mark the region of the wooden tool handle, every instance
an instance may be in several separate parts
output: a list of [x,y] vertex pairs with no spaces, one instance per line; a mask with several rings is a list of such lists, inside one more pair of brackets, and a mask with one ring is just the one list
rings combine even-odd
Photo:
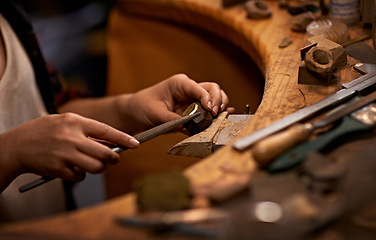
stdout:
[[278,172],[290,169],[302,163],[311,152],[315,151],[326,152],[334,148],[339,144],[362,137],[366,136],[368,134],[372,134],[372,126],[368,125],[356,120],[349,116],[346,116],[340,124],[340,125],[318,137],[315,140],[301,144],[287,151],[280,156],[268,166],[268,172]]
[[272,160],[291,148],[299,143],[307,140],[311,134],[313,130],[313,125],[308,123],[306,124],[297,124],[292,126],[286,130],[268,137],[256,143],[252,151],[254,159],[263,167],[270,163]]

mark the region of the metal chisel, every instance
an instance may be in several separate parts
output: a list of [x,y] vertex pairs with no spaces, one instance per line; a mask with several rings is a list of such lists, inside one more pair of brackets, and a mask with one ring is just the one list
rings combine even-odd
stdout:
[[273,172],[286,170],[298,165],[305,160],[308,155],[309,154],[314,151],[326,152],[332,149],[341,143],[361,137],[369,135],[373,133],[373,128],[376,123],[376,103],[372,103],[356,111],[345,117],[339,125],[332,130],[325,133],[314,140],[300,145],[288,151],[276,159],[268,168],[269,172]]

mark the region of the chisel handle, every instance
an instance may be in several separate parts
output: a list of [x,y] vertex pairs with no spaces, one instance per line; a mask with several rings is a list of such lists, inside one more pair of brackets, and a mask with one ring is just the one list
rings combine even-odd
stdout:
[[341,124],[332,130],[325,133],[314,140],[299,145],[289,150],[280,156],[272,163],[268,167],[268,172],[277,172],[281,171],[288,170],[302,163],[311,152],[315,151],[326,152],[334,148],[340,143],[345,142],[349,140],[355,139],[368,134],[372,133],[372,126],[368,125],[356,120],[351,117],[347,116],[342,120]]
[[260,166],[267,166],[270,162],[283,153],[296,145],[307,140],[311,135],[313,131],[313,126],[309,122],[305,124],[296,124],[292,126],[281,132],[277,133],[257,142],[252,150],[253,156]]

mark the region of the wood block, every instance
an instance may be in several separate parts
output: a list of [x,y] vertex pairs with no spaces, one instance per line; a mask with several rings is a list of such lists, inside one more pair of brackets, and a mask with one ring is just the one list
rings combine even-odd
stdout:
[[308,38],[305,45],[311,45],[309,44],[317,43],[317,47],[323,47],[327,48],[331,51],[333,55],[334,65],[334,70],[337,70],[347,65],[347,55],[344,48],[341,45],[321,36],[313,36]]

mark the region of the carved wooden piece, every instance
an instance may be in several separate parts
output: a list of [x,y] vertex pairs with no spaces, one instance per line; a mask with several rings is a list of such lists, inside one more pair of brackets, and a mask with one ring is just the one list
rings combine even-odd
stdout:
[[205,130],[200,133],[194,135],[185,139],[174,146],[168,151],[169,154],[176,155],[192,157],[197,158],[202,158],[206,157],[212,153],[214,149],[214,145],[213,140],[220,129],[221,125],[225,122],[229,112],[223,112],[218,115],[218,117],[214,119],[211,125]]

